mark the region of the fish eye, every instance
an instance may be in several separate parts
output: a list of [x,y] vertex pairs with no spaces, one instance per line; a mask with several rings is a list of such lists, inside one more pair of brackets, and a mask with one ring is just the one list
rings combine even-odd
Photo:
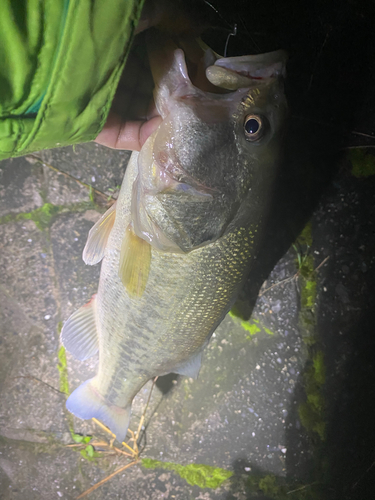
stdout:
[[264,134],[266,127],[266,123],[264,118],[258,115],[252,115],[254,114],[245,116],[244,125],[245,136],[247,140],[251,141],[255,141],[260,139]]

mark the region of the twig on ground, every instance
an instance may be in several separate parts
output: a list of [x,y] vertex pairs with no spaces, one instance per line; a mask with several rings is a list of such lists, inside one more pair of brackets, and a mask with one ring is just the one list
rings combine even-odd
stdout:
[[296,274],[288,278],[286,278],[276,283],[275,283],[261,292],[260,291],[259,296],[261,296],[270,290],[277,286],[284,284],[293,280],[297,278],[298,274],[298,271]]
[[316,268],[314,271],[318,271],[328,260],[330,257],[331,256],[327,256]]
[[86,496],[97,489],[98,488],[103,484],[111,479],[116,475],[139,462],[139,459],[137,459],[133,461],[120,468],[116,471],[100,481],[84,492],[77,497],[76,496],[76,500],[78,500]]
[[145,408],[141,417],[141,419],[135,436],[137,440],[138,440],[145,418],[146,412],[148,408],[152,393],[156,382],[158,378],[159,377],[155,377],[152,384],[148,398]]
[[288,491],[287,494],[288,495],[296,492],[301,491],[309,487],[314,485],[315,484],[317,483],[315,482],[311,483],[307,485],[304,485],[296,489]]
[[[107,427],[98,420],[96,418],[92,418],[93,421],[106,432],[108,433],[115,439],[116,437]],[[132,448],[125,442],[120,443],[130,451],[132,455],[130,456],[135,457],[136,455],[136,451]]]
[[352,486],[352,489],[353,491],[362,480],[367,473],[375,466],[375,462],[373,462],[359,478]]
[[[274,284],[262,291],[259,295],[260,296],[264,295],[265,293],[275,287],[286,283],[297,279],[300,273],[300,269],[292,276],[284,279]],[[328,260],[331,256],[327,256],[314,270],[314,272],[318,271]]]
[[356,131],[351,131],[352,134],[358,135],[369,138],[374,139],[375,139],[375,135],[367,134],[362,132]]
[[21,376],[13,377],[13,379],[17,379],[20,378],[25,379],[34,380],[45,385],[54,391],[65,396],[66,396],[66,394],[40,379],[34,376],[30,375],[25,375],[27,376]]

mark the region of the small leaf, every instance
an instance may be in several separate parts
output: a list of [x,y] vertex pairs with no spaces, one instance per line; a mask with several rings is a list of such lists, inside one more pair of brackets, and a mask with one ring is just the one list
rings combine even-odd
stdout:
[[94,457],[94,449],[92,445],[88,445],[85,449],[85,450],[87,453],[87,454],[90,458]]
[[79,434],[73,434],[72,436],[73,440],[77,443],[82,443],[84,439],[84,436],[83,436]]

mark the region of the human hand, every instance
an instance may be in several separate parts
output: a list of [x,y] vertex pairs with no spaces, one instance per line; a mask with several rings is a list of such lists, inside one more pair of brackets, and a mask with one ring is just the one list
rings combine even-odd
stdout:
[[145,48],[145,38],[143,33],[136,37],[118,86],[106,124],[95,140],[95,142],[114,149],[122,149],[139,151],[147,139],[160,124],[161,118],[156,109],[153,98],[153,89],[154,85]]
[[117,89],[106,124],[95,140],[99,144],[115,149],[122,149],[139,151],[147,139],[156,129],[162,120],[156,109],[153,99],[153,89],[154,85],[145,48],[145,37],[143,31],[153,26],[158,26],[163,32],[174,36],[189,33],[190,36],[199,36],[200,25],[193,13],[187,13],[180,2],[168,0],[149,0],[146,4],[136,32],[136,36]]

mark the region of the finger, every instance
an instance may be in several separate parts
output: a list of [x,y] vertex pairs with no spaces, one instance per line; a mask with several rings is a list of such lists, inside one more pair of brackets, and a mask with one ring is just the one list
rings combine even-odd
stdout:
[[142,12],[141,17],[135,31],[135,35],[159,23],[163,16],[163,12],[165,9],[164,2],[159,0],[159,2],[155,2],[154,0],[147,0],[144,5]]
[[158,128],[162,121],[162,117],[158,115],[143,123],[143,124],[140,129],[139,138],[140,148],[141,148],[148,138]]
[[99,144],[106,146],[113,149],[122,149],[126,150],[139,151],[147,139],[159,125],[162,120],[160,116],[157,116],[147,121],[122,121],[120,117],[114,113],[111,112],[104,127],[95,140]]

